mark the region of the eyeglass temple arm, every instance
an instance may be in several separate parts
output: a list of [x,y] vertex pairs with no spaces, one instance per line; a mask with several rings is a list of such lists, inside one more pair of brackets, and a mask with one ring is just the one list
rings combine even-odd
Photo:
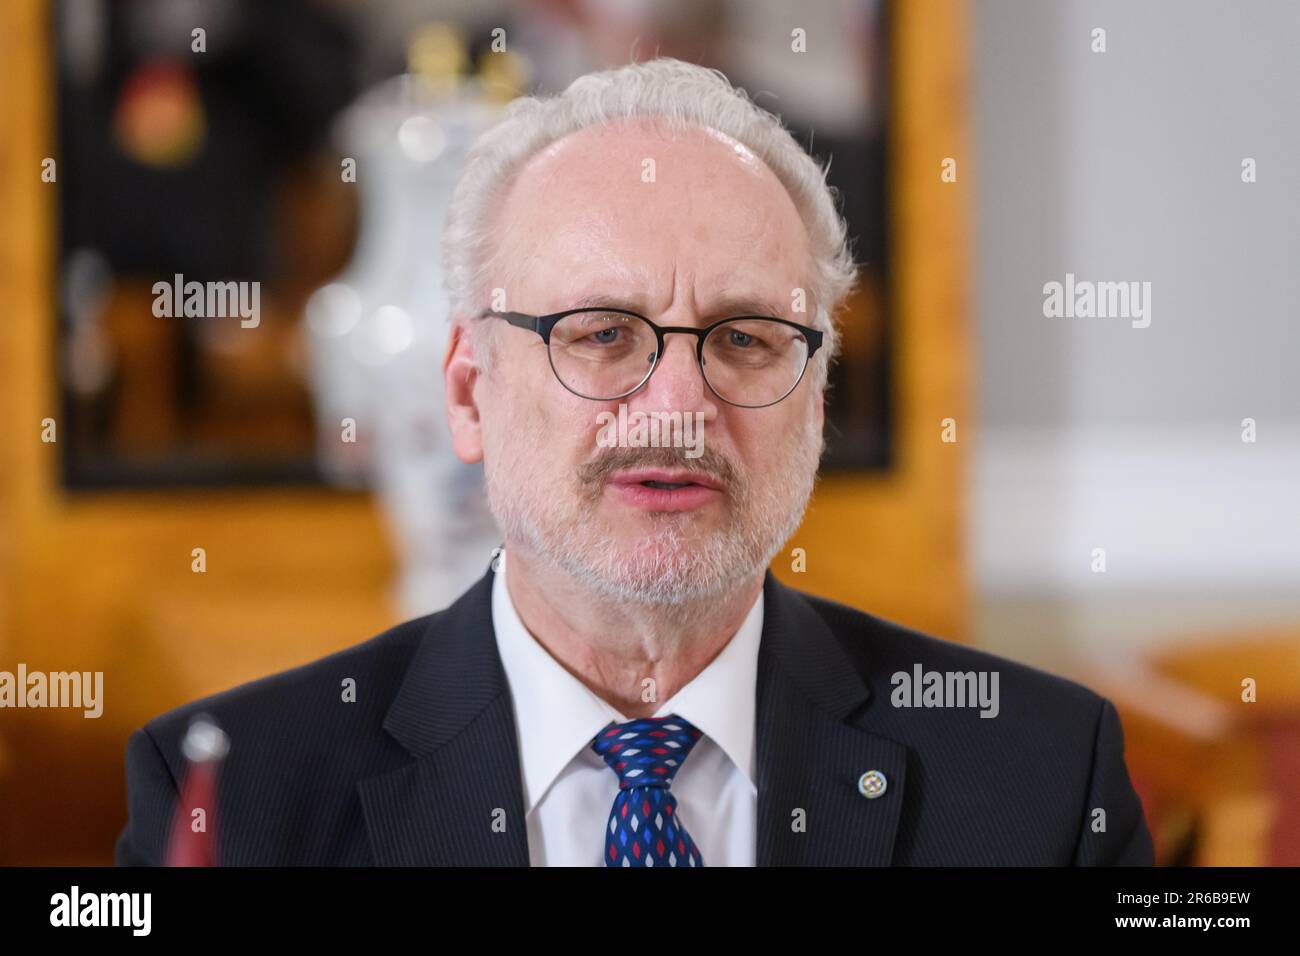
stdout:
[[803,327],[805,335],[809,348],[807,357],[810,359],[816,353],[823,343],[823,331],[809,327]]
[[480,313],[479,318],[497,317],[505,320],[511,325],[532,331],[538,331],[540,319],[538,317],[516,312],[497,312],[490,309]]

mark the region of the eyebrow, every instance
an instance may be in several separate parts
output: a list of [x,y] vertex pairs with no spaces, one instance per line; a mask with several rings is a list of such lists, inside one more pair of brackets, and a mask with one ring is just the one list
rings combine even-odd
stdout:
[[[776,318],[786,318],[782,309],[764,298],[739,295],[721,297],[711,302],[711,308],[701,310],[702,318],[708,320],[744,316],[764,316]],[[618,308],[642,314],[646,311],[644,300],[636,296],[623,296],[606,293],[596,293],[580,297],[564,309],[597,308]]]

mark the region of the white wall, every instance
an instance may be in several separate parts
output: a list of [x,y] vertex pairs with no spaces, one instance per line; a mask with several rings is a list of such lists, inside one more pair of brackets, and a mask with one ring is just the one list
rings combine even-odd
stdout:
[[[1087,568],[1092,548],[1108,548],[1108,588],[1300,584],[1300,303],[1300,3],[1049,3],[1002,0],[975,4],[975,122],[979,185],[976,234],[980,441],[976,455],[975,562],[983,592],[1092,591],[1100,582]],[[1151,326],[1139,330],[1123,319],[1046,319],[1042,286],[1069,273],[1091,280],[1152,282]],[[1239,167],[1244,156],[1256,157],[1259,182],[1243,184]],[[1242,444],[1239,422],[1248,416],[1258,422],[1257,444]],[[1092,27],[1105,27],[1109,52],[1090,50]]]
[[[1097,609],[1110,601],[1147,601],[1146,625],[1125,635],[1122,620],[1107,619],[1103,630],[1117,640],[1156,640],[1190,625],[1191,596],[1212,595],[1234,620],[1300,620],[1300,297],[1300,2],[1043,2],[1039,0],[973,2],[977,187],[975,276],[979,350],[979,441],[975,453],[973,562],[983,602],[1060,602]],[[1151,326],[1139,329],[1124,319],[1044,318],[1042,285],[1069,272],[1084,280],[1152,282]],[[1097,641],[1096,629],[1074,627],[1081,615],[1063,613],[1062,640]],[[1095,547],[1107,549],[1107,573],[1093,574],[1088,563]],[[1240,422],[1250,416],[1258,422],[1258,442],[1243,444]],[[1241,183],[1242,158],[1258,161],[1258,183]],[[1107,53],[1090,51],[1095,27],[1107,30]]]

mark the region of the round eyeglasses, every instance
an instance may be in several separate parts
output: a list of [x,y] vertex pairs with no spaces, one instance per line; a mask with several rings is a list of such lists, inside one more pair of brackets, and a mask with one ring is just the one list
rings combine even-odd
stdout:
[[547,346],[550,364],[559,382],[574,395],[597,401],[611,401],[629,396],[644,386],[656,369],[664,352],[666,334],[688,334],[696,336],[696,355],[705,383],[721,401],[744,408],[763,408],[780,402],[797,388],[812,356],[822,344],[822,331],[782,319],[764,316],[747,316],[724,319],[703,328],[659,326],[635,312],[616,308],[583,308],[542,316],[511,312],[485,311],[479,318],[496,317],[540,335]]

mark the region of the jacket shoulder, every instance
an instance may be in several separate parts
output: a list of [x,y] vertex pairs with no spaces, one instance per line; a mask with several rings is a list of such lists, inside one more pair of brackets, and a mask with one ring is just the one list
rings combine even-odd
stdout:
[[1093,730],[1105,700],[1102,696],[1079,683],[1031,665],[1009,659],[991,652],[934,636],[827,598],[799,592],[829,628],[875,693],[896,689],[895,675],[905,673],[914,677],[918,664],[923,672],[997,674],[1001,692],[1009,690],[1040,703],[1049,702],[1062,711],[1091,717]]
[[[946,641],[828,599],[803,594],[811,609],[827,626],[871,692],[867,705],[853,718],[859,730],[887,737],[907,748],[907,775],[902,787],[909,794],[896,845],[896,859],[916,865],[1151,864],[1151,840],[1123,759],[1123,732],[1113,703],[1075,681],[975,648]],[[1098,811],[1105,811],[1107,826],[1095,831]]]
[[256,739],[260,750],[281,740],[288,746],[298,746],[329,733],[332,726],[344,721],[354,730],[368,728],[376,732],[418,646],[442,611],[403,622],[358,644],[311,661],[186,703],[149,720],[142,729],[153,740],[175,773],[182,761],[179,748],[191,720],[199,714],[209,714],[228,735]]

